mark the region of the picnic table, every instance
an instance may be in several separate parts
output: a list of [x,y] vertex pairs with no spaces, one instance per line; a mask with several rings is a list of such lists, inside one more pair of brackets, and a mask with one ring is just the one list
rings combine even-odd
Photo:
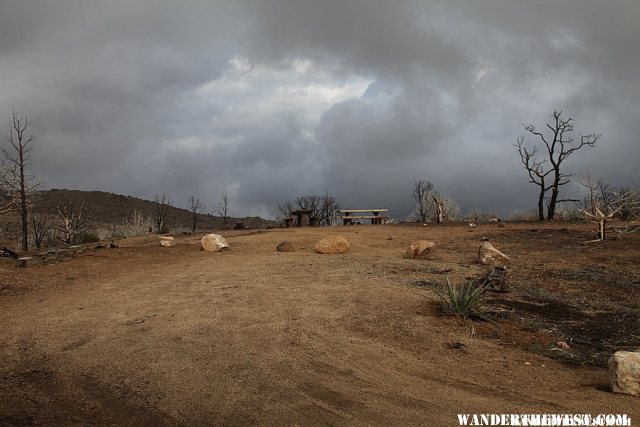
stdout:
[[382,224],[384,220],[388,219],[387,212],[388,214],[388,209],[340,209],[338,212],[342,214],[341,219],[343,220],[343,224],[346,225],[354,224],[354,221],[365,219],[370,219],[371,224]]

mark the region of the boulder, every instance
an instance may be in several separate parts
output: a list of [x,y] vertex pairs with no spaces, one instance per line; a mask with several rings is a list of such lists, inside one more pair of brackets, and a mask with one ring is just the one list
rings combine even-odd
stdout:
[[501,252],[489,243],[485,241],[480,247],[478,253],[478,259],[480,263],[484,265],[501,266],[506,266],[510,261],[510,257]]
[[410,245],[406,252],[406,257],[413,259],[426,259],[433,255],[436,247],[436,243],[431,241],[423,240],[419,240],[410,244]]
[[316,242],[315,247],[316,252],[323,254],[338,254],[345,253],[349,250],[350,246],[349,241],[345,238],[341,236],[328,236]]
[[295,252],[295,248],[292,241],[286,240],[279,243],[276,248],[278,252]]
[[215,234],[206,234],[201,240],[202,250],[210,252],[216,252],[226,250],[230,248],[227,242],[221,235]]
[[611,356],[608,363],[611,376],[611,387],[613,392],[623,393],[636,396],[640,396],[640,352],[618,351]]
[[160,245],[164,247],[173,247],[175,244],[174,238],[170,236],[159,236]]

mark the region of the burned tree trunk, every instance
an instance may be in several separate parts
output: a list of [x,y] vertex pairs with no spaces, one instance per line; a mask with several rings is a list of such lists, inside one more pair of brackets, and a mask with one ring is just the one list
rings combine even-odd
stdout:
[[[518,138],[516,145],[521,161],[529,176],[529,182],[536,184],[540,190],[538,201],[539,220],[545,220],[543,208],[546,192],[551,190],[546,219],[550,220],[554,219],[557,203],[560,202],[559,195],[560,187],[570,182],[569,177],[572,175],[563,173],[563,162],[573,153],[586,146],[593,147],[602,135],[598,134],[581,135],[580,140],[574,143],[574,139],[572,135],[574,130],[572,118],[563,119],[561,111],[553,111],[553,122],[545,124],[549,131],[544,134],[531,125],[524,126],[525,130],[538,138],[539,146],[534,146],[531,150],[523,146],[524,136]],[[545,178],[553,173],[553,183],[549,186],[545,186]],[[544,153],[539,159],[536,155],[540,145]]]
[[443,223],[443,201],[436,198],[436,197],[432,196],[432,200],[433,199],[436,206],[436,218],[435,216],[436,223]]

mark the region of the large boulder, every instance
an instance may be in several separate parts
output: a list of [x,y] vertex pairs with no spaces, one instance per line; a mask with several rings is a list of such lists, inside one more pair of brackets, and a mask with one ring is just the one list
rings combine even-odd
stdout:
[[295,252],[295,248],[293,242],[288,240],[286,240],[279,243],[276,248],[278,252]]
[[410,245],[406,252],[406,257],[413,259],[426,259],[433,255],[436,247],[436,243],[431,241],[423,240],[419,240],[410,244]]
[[207,234],[201,239],[202,249],[209,252],[216,252],[226,250],[230,248],[227,242],[221,235],[215,234]]
[[341,236],[328,236],[316,242],[315,247],[316,252],[323,254],[338,254],[345,253],[349,250],[350,246],[349,241],[345,238]]
[[623,393],[636,396],[640,396],[640,352],[618,351],[611,356],[608,363],[611,376],[611,386],[613,392]]
[[510,257],[500,251],[494,247],[490,243],[485,241],[480,247],[478,253],[478,259],[480,263],[484,265],[499,266],[505,267],[510,261]]
[[160,245],[164,247],[172,247],[175,245],[175,241],[173,237],[169,236],[159,236]]

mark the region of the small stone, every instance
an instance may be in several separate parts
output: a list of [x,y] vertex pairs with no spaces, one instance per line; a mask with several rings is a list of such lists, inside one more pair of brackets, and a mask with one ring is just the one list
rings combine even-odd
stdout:
[[175,245],[175,241],[173,237],[169,236],[160,236],[159,238],[160,244],[161,246],[166,247],[172,247]]
[[434,254],[436,246],[435,242],[424,240],[419,240],[410,244],[410,245],[406,252],[405,257],[413,259],[426,259],[430,257]]
[[292,241],[286,240],[279,243],[276,248],[278,252],[295,252],[295,248]]

